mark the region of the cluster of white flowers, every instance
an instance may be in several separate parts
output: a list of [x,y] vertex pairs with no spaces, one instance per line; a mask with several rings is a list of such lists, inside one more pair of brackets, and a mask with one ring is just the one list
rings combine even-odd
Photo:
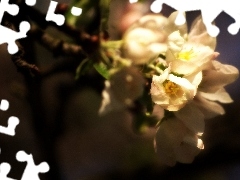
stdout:
[[121,108],[134,106],[134,102],[143,95],[144,90],[151,95],[153,107],[153,111],[147,113],[158,118],[156,137],[154,142],[156,151],[162,161],[173,166],[176,162],[191,163],[196,155],[204,148],[203,142],[200,138],[204,132],[205,124],[204,120],[211,118],[217,115],[221,115],[225,113],[223,107],[217,102],[224,103],[229,103],[233,101],[224,88],[228,84],[236,80],[239,74],[238,69],[230,65],[223,64],[216,60],[219,54],[215,52],[216,42],[216,38],[209,36],[203,23],[200,17],[193,22],[189,34],[187,24],[177,26],[174,22],[178,13],[174,12],[167,18],[161,15],[146,15],[133,24],[125,33],[121,42],[120,48],[116,52],[119,57],[118,62],[124,61],[119,68],[114,67],[103,92],[103,99],[100,113],[105,113],[111,110]]

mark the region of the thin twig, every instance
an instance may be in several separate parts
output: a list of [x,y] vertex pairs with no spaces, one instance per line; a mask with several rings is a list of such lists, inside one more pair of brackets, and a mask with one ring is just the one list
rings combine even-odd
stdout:
[[[25,52],[23,48],[19,42],[17,40],[16,43],[18,47],[18,52],[11,56],[11,59],[13,63],[14,63],[18,70],[24,74],[31,75],[29,76],[35,77],[39,77],[40,73],[40,71],[38,67],[34,64],[32,64],[28,63],[25,59]],[[16,31],[16,29],[13,24],[7,21],[4,21],[3,24],[9,28],[15,31]]]
[[27,13],[32,15],[28,17],[36,23],[43,29],[45,29],[49,26],[52,26],[61,31],[70,37],[74,40],[80,45],[82,45],[83,50],[87,53],[89,54],[93,52],[98,48],[99,44],[99,39],[98,35],[91,35],[83,31],[82,29],[76,28],[65,23],[61,26],[59,26],[55,23],[50,21],[51,22],[46,21],[45,18],[46,15],[42,13],[38,10],[32,7],[26,6],[27,5],[22,5],[21,9],[22,8],[24,12],[29,12]]
[[84,58],[86,55],[82,48],[78,45],[72,44],[65,42],[62,40],[54,38],[50,35],[39,28],[35,25],[32,25],[29,34],[32,37],[38,40],[38,42],[51,51],[56,56],[64,55],[71,56],[76,56],[82,58]]

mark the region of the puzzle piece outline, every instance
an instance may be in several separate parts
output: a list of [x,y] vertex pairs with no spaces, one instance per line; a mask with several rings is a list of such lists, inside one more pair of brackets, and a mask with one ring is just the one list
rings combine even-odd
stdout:
[[27,164],[23,173],[22,176],[21,180],[30,180],[28,179],[35,180],[40,180],[39,175],[39,173],[45,173],[49,171],[50,169],[50,168],[47,162],[42,162],[38,165],[35,164],[32,154],[28,154],[24,151],[20,150],[22,151],[18,151],[16,155],[16,159],[20,162],[27,162]]
[[55,14],[55,10],[58,4],[59,3],[55,1],[51,1],[49,6],[48,9],[47,14],[45,19],[47,20],[45,21],[52,21],[54,22],[59,26],[63,25],[65,21],[65,17],[63,15],[59,14]]
[[[5,134],[10,136],[14,136],[15,135],[15,131],[16,127],[20,122],[18,118],[14,116],[12,116],[8,118],[8,126],[6,127],[0,125],[0,133]],[[9,102],[7,100],[3,99],[2,98],[0,106],[0,110],[6,111],[7,109],[8,111],[9,106]]]
[[216,5],[216,1],[200,0],[155,0],[151,5],[150,7],[153,12],[157,13],[161,12],[162,8],[162,5],[165,4],[179,11],[177,16],[175,22],[176,25],[180,25],[184,24],[186,20],[183,14],[188,11],[193,11],[200,10],[202,15],[203,21],[206,27],[207,31],[210,36],[215,37],[219,34],[220,30],[219,29],[216,25],[212,24],[214,20],[218,17],[221,12],[225,12],[227,14],[235,20],[235,22],[229,25],[227,29],[230,34],[235,35],[239,32],[240,26],[240,15],[239,10],[240,2],[233,0],[219,0]]
[[[50,168],[47,162],[42,162],[38,165],[35,164],[32,154],[27,154],[25,151],[21,150],[16,153],[16,160],[20,162],[27,162],[27,164],[22,175],[21,180],[40,180],[39,175],[39,173],[45,173],[49,171],[50,169]],[[0,179],[3,180],[17,180],[9,177],[7,177],[11,169],[11,165],[10,164],[6,162],[2,162],[0,165]]]
[[[4,26],[0,25],[0,33],[1,31],[0,38],[0,44],[7,43],[8,45],[8,51],[10,54],[14,54],[18,52],[19,49],[17,45],[16,46],[16,41],[20,39],[25,38],[27,37],[26,33],[30,30],[30,26],[29,22],[25,21],[22,21],[19,26],[19,32],[14,31]],[[8,12],[10,15],[15,16],[19,13],[19,9],[18,5],[14,4],[9,4],[9,0],[1,0],[0,5],[0,24],[2,21],[2,19],[5,12]],[[26,4],[30,5],[34,5],[36,2],[36,0],[30,3],[30,0],[26,0]]]
[[11,169],[11,165],[10,164],[6,162],[2,162],[0,165],[0,179],[3,180],[17,180],[9,177],[6,176],[9,174],[9,173]]

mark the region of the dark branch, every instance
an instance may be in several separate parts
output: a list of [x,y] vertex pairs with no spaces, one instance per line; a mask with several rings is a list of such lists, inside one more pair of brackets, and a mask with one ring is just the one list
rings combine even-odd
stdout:
[[38,42],[51,51],[52,51],[55,56],[65,55],[70,56],[77,56],[81,58],[83,58],[86,56],[85,53],[81,47],[81,46],[76,45],[65,42],[62,40],[54,38],[47,33],[42,30],[38,28],[34,25],[32,25],[30,30],[29,35],[38,40]]
[[[11,56],[11,59],[19,71],[25,75],[29,75],[33,77],[39,77],[40,73],[40,71],[38,67],[34,64],[32,64],[28,63],[25,59],[25,51],[24,49],[18,41],[16,41],[16,43],[18,47],[18,52]],[[7,21],[4,21],[4,25],[13,30],[16,31],[16,27],[11,23]]]
[[21,9],[23,9],[23,12],[29,12],[27,13],[32,15],[28,17],[34,21],[37,25],[43,29],[45,29],[50,26],[52,26],[64,33],[70,37],[74,40],[80,45],[81,45],[83,50],[87,53],[89,54],[95,51],[99,46],[99,39],[98,35],[91,35],[85,32],[81,29],[76,28],[67,24],[66,23],[61,26],[59,26],[55,23],[53,22],[49,22],[45,20],[46,15],[42,13],[38,10],[32,7],[26,6],[27,5],[22,5]]

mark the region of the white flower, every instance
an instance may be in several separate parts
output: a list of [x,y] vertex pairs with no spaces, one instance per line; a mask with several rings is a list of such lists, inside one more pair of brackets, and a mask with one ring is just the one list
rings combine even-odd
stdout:
[[142,64],[147,63],[154,58],[156,58],[159,54],[164,53],[166,52],[167,48],[166,42],[168,33],[166,32],[163,27],[168,24],[168,19],[161,15],[148,15],[143,17],[138,21],[132,25],[124,35],[123,38],[123,44],[122,48],[123,56],[131,60],[135,64]]
[[150,92],[154,103],[159,105],[165,109],[171,111],[177,111],[183,107],[184,107],[186,103],[190,100],[192,100],[196,93],[197,86],[188,81],[188,80],[184,78],[178,77],[172,74],[170,74],[170,67],[166,69],[165,69],[163,73],[159,76],[154,75],[152,79],[151,89]]
[[203,77],[204,77],[199,87],[199,91],[205,92],[208,93],[214,93],[225,86],[233,82],[238,78],[239,74],[239,72],[237,68],[233,66],[225,64],[223,64],[215,60],[213,60],[206,69],[203,70]]
[[104,114],[110,111],[114,110],[118,110],[123,108],[128,107],[133,105],[133,101],[137,99],[138,97],[142,95],[143,91],[144,83],[145,82],[143,78],[136,67],[126,67],[113,74],[111,78],[105,82],[105,88],[102,93],[103,98],[101,106],[99,112],[100,114]]
[[239,74],[238,69],[230,65],[224,65],[219,62],[214,60],[208,65],[207,69],[203,70],[203,77],[201,82],[198,87],[198,91],[193,100],[188,104],[178,111],[174,113],[177,118],[181,119],[186,126],[194,132],[198,134],[202,134],[204,132],[204,128],[205,124],[204,120],[212,118],[218,115],[223,115],[225,112],[224,108],[218,103],[229,103],[233,102],[232,98],[229,95],[224,88],[226,85],[235,81]]
[[202,44],[198,44],[193,42],[189,42],[185,41],[183,37],[181,37],[179,32],[177,31],[176,31],[169,35],[168,44],[168,50],[166,54],[166,62],[171,63],[172,69],[172,71],[176,72],[180,74],[189,75],[200,71],[211,61],[213,56],[214,50],[209,47]]
[[188,36],[182,33],[178,30],[171,33],[168,37],[168,50],[166,53],[166,61],[172,65],[172,71],[181,74],[187,75],[201,71],[214,57],[214,51],[216,44],[216,38],[209,36],[203,23],[201,18],[197,18],[194,22],[191,28],[190,32]]
[[223,115],[225,112],[223,108],[218,102],[223,103],[229,103],[233,102],[232,98],[230,96],[226,91],[224,88],[227,85],[231,83],[237,79],[239,75],[239,73],[238,69],[233,66],[225,64],[221,64],[221,63],[215,60],[214,59],[204,71],[203,69],[203,78],[199,86],[197,94],[192,102],[192,105],[197,107],[204,115],[205,119],[213,118],[217,115]]
[[204,147],[202,140],[198,138],[198,136],[187,128],[182,121],[177,118],[170,118],[160,123],[160,126],[157,131],[155,139],[155,149],[160,161],[170,166],[174,166],[175,165],[177,161],[183,163],[191,163],[194,159],[195,157]]
[[202,135],[204,132],[205,126],[204,117],[205,119],[203,112],[191,101],[190,103],[186,104],[183,108],[178,111],[174,112],[174,115],[183,122],[185,126],[193,132],[198,135]]

